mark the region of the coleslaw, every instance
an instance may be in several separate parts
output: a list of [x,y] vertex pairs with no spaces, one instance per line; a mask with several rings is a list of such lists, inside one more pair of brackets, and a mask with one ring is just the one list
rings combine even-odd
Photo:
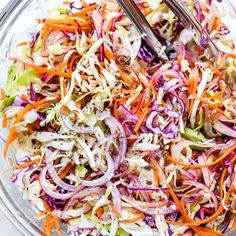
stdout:
[[[186,28],[183,24],[160,0],[136,0],[137,4],[157,34],[169,59],[167,62],[162,61],[150,50],[115,0],[107,0],[87,1],[63,1],[55,8],[50,9],[45,18],[36,19],[38,29],[30,41],[19,42],[9,58],[12,62],[5,87],[1,89],[0,109],[2,118],[2,129],[9,129],[9,134],[6,138],[3,152],[5,159],[17,162],[11,166],[12,182],[23,191],[23,197],[36,212],[36,219],[44,221],[45,236],[62,235],[61,225],[66,225],[68,233],[72,235],[147,236],[207,235],[211,236],[222,235],[236,228],[236,171],[235,167],[236,155],[236,58],[234,41],[229,36],[230,30],[224,23],[224,15],[216,8],[216,1],[203,0],[185,1],[189,8],[210,34],[222,53],[219,58],[214,57],[203,38],[197,46],[195,31]],[[11,160],[7,153],[9,148],[15,152],[15,159]]]

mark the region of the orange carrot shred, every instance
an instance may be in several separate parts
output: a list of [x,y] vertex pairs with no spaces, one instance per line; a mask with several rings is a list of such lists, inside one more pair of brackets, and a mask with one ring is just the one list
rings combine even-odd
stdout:
[[134,223],[144,218],[144,214],[142,213],[139,214],[139,215],[133,218],[127,219],[121,219],[120,221],[124,223]]
[[87,13],[97,8],[98,5],[97,4],[93,4],[93,5],[88,6],[82,10],[76,13],[72,14],[72,16],[79,17],[86,15]]
[[165,155],[169,161],[170,161],[177,165],[192,169],[196,169],[208,167],[215,165],[220,162],[224,160],[228,155],[236,149],[236,145],[235,145],[230,148],[216,160],[214,162],[202,165],[194,165],[181,162],[178,161],[173,158],[173,157],[166,153]]
[[115,209],[113,204],[111,203],[110,202],[109,207],[112,213],[114,213],[117,218],[121,218],[121,214]]
[[34,130],[31,125],[27,125],[26,127],[29,133],[32,134],[34,133]]
[[17,44],[18,47],[23,46],[30,45],[31,43],[31,41],[26,41],[24,42],[23,42],[19,44]]
[[56,231],[58,236],[61,236],[61,232],[60,225],[58,217],[54,216],[52,216],[54,223],[54,227],[55,225]]
[[73,171],[74,165],[71,163],[69,163],[66,167],[60,175],[59,173],[59,178],[61,179],[65,178],[68,174],[68,172],[69,174],[72,169]]
[[138,133],[139,129],[141,128],[142,124],[144,121],[149,111],[149,109],[147,106],[144,110],[142,115],[139,119],[134,129],[134,132],[137,133]]
[[39,163],[42,159],[43,158],[39,158],[32,160],[19,165],[17,165],[14,167],[13,168],[17,170],[22,169],[33,164]]
[[[46,73],[50,75],[56,75],[67,78],[71,78],[72,74],[70,73],[62,72],[58,70],[54,69],[48,69],[44,67],[37,66],[21,60],[18,60],[19,61],[27,66],[32,68],[34,69],[36,73],[40,74],[44,74]],[[15,58],[9,58],[9,59],[13,60],[17,60]]]
[[71,26],[64,26],[63,24],[63,26],[55,24],[50,23],[46,23],[48,24],[44,24],[50,28],[51,28],[59,30],[64,30],[68,32],[75,32],[78,28],[79,27]]
[[44,222],[44,226],[45,236],[50,236],[54,235],[52,233],[52,228],[54,227],[54,223],[52,221],[52,217],[51,215],[47,215]]
[[7,152],[10,145],[17,137],[18,136],[15,128],[12,128],[6,141],[6,142],[3,153],[4,158],[6,158]]
[[101,216],[102,216],[104,212],[103,207],[100,207],[96,209],[96,215],[99,217],[97,218],[101,218]]
[[8,122],[7,117],[5,115],[2,120],[2,128],[7,128]]
[[105,34],[107,37],[109,35],[111,27],[112,27],[113,23],[113,19],[112,18],[108,24]]
[[4,89],[2,87],[1,90],[1,98],[2,100],[6,98],[6,93]]
[[236,60],[236,54],[229,53],[225,53],[221,59],[219,61],[219,67],[222,68],[223,67],[225,63],[227,58],[229,57]]
[[[10,130],[9,135],[6,141],[5,147],[3,153],[3,154],[5,158],[10,144],[16,139],[18,135],[17,130],[15,126],[13,126]],[[30,104],[29,103],[26,107],[21,110],[15,119],[14,123],[12,124],[15,125],[22,121],[24,117],[27,112],[33,109],[33,106]]]
[[156,159],[155,161],[152,157],[150,160],[151,164],[153,167],[153,172],[154,180],[156,187],[159,187],[159,181],[158,171],[157,167],[158,169],[158,165],[156,161]]
[[[170,185],[171,184],[167,184],[168,189],[169,187],[169,192],[177,206],[180,211],[180,212],[184,219],[187,223],[182,223],[181,225],[189,226],[194,229],[192,230],[198,230],[198,231],[200,230],[196,228],[193,226],[198,226],[202,224],[206,224],[212,221],[218,217],[223,211],[224,209],[222,204],[223,196],[223,184],[227,170],[228,169],[224,168],[223,173],[221,177],[219,189],[220,191],[220,205],[217,211],[212,215],[206,219],[199,221],[194,220],[190,218],[186,211],[184,204],[184,198],[182,197],[181,203],[178,199],[174,191]],[[229,198],[233,188],[233,186],[230,186],[230,187],[227,193],[226,192],[225,202],[227,202]],[[179,225],[179,222],[170,222],[168,223],[175,224]],[[210,234],[208,235],[212,235],[214,234]]]
[[64,1],[63,4],[65,5],[69,5],[73,2],[68,1]]
[[114,56],[112,52],[106,48],[105,48],[104,52],[105,56],[109,61],[114,60]]

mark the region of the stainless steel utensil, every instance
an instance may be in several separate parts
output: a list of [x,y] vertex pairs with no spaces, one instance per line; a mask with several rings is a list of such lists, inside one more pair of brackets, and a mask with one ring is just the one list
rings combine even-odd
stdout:
[[164,51],[164,49],[162,45],[159,41],[152,28],[146,19],[133,0],[117,0],[131,21],[136,27],[143,39],[146,43],[161,59],[166,60],[168,59]]
[[195,41],[199,45],[201,41],[201,39],[208,41],[207,45],[208,44],[211,50],[214,55],[219,56],[220,54],[220,52],[218,48],[207,32],[204,28],[199,21],[191,12],[185,5],[182,1],[183,0],[163,0],[165,3],[170,9],[185,25],[185,26],[190,27],[195,30],[196,33],[198,37],[197,38]]
[[[143,39],[152,50],[157,53],[160,58],[167,61],[167,57],[163,49],[164,49],[162,45],[159,41],[153,30],[148,22],[133,0],[117,0],[118,2],[124,10],[131,21],[136,27],[140,34],[143,35]],[[191,27],[195,30],[198,37],[196,39],[196,44],[200,44],[201,39],[208,41],[207,43],[211,49],[212,53],[217,56],[221,53],[220,52],[216,45],[207,32],[202,26],[198,20],[190,11],[181,0],[164,0],[165,3],[171,10],[187,27]]]

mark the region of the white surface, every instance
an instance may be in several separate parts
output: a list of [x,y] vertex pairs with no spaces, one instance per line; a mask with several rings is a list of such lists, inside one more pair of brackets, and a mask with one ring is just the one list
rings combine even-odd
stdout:
[[[19,233],[15,228],[8,220],[1,211],[0,209],[0,236],[21,236],[23,235]],[[8,0],[0,0],[0,12],[5,5],[7,4]]]

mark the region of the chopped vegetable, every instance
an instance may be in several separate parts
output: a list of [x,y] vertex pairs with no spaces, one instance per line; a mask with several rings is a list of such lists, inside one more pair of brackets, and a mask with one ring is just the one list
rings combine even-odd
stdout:
[[31,41],[18,42],[16,53],[8,58],[14,63],[10,66],[5,88],[1,89],[0,111],[2,119],[2,128],[10,131],[4,143],[3,154],[8,161],[8,149],[12,150],[16,157],[16,165],[11,161],[12,180],[24,193],[24,199],[28,199],[32,207],[36,212],[36,218],[44,220],[44,232],[45,236],[66,234],[62,229],[66,229],[70,235],[149,236],[189,235],[212,236],[223,235],[236,227],[235,181],[236,141],[236,92],[235,77],[236,66],[235,41],[227,34],[231,30],[223,23],[224,15],[215,6],[216,1],[185,1],[189,8],[207,29],[222,52],[222,56],[216,58],[208,48],[206,39],[201,37],[201,46],[196,44],[195,34],[192,30],[186,29],[165,4],[156,0],[140,0],[136,3],[164,44],[169,60],[164,62],[149,49],[116,0],[85,1],[80,0],[71,2],[66,1],[50,11],[42,18],[36,20],[39,25]]

